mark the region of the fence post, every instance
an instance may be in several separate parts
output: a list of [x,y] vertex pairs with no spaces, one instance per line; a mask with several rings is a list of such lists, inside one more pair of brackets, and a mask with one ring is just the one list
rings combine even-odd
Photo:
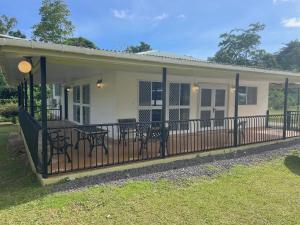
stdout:
[[62,120],[62,105],[60,103],[59,107],[60,117],[59,115],[59,120]]
[[67,119],[68,119],[68,91],[66,87],[64,90],[64,115],[65,113],[64,118]]
[[269,109],[268,111],[267,109],[266,114],[265,127],[268,128],[269,126]]
[[163,69],[162,78],[162,125],[161,123],[162,131],[161,149],[161,157],[163,158],[165,157],[166,143],[166,129],[165,125],[166,121],[166,94],[167,72],[167,68],[164,67]]
[[47,178],[48,174],[47,161],[48,156],[47,153],[47,96],[46,77],[46,58],[42,56],[40,58],[41,82],[41,110],[42,138],[42,158],[43,166],[42,164],[43,177],[46,178]]
[[288,104],[287,106],[288,94],[288,78],[285,79],[284,95],[284,115],[283,120],[284,118],[283,125],[283,139],[286,139],[287,122],[287,108]]
[[239,90],[239,73],[236,74],[235,85],[235,103],[234,108],[235,106],[234,111],[234,146],[237,146],[238,144],[238,104],[239,98],[238,94]]

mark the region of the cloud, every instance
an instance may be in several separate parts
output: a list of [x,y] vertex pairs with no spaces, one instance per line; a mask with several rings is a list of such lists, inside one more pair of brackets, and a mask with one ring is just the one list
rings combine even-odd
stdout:
[[178,15],[178,19],[185,20],[186,18],[187,17],[183,14],[179,14],[181,15]]
[[292,17],[294,18],[283,19],[281,22],[281,23],[284,27],[291,28],[300,28],[300,18]]
[[129,14],[127,10],[123,10],[113,9],[112,12],[114,17],[115,17],[119,19],[126,19],[131,18],[134,16],[130,14]]
[[274,5],[275,4],[282,3],[290,2],[294,2],[296,0],[273,0]]
[[168,18],[168,14],[164,13],[163,14],[153,17],[153,21],[160,21],[164,20]]

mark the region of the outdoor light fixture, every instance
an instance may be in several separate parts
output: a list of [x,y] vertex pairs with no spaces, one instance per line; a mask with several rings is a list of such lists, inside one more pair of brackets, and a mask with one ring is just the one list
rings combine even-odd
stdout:
[[232,86],[230,89],[231,93],[235,93],[236,89],[235,86]]
[[32,66],[31,63],[26,60],[23,60],[19,62],[18,67],[18,68],[20,72],[25,74],[30,72],[32,70]]
[[194,83],[193,85],[193,89],[194,91],[198,91],[200,88],[200,87],[198,83]]
[[69,85],[68,87],[66,87],[67,92],[70,92],[71,88]]
[[103,80],[101,79],[99,80],[98,80],[96,84],[97,88],[102,88],[103,86]]

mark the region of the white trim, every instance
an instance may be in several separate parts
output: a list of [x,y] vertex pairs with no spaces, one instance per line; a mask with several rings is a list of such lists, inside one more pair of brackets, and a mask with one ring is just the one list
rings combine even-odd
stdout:
[[[204,110],[209,110],[211,114],[211,118],[216,118],[214,117],[216,116],[212,117],[213,110],[211,109],[215,108],[217,111],[219,107],[220,111],[224,109],[224,117],[227,117],[228,113],[228,97],[229,93],[228,89],[228,85],[224,84],[203,84],[205,85],[200,85],[200,87],[198,95],[198,118],[201,119],[201,111]],[[203,107],[201,105],[201,97],[202,89],[210,89],[212,90],[211,101],[211,106],[205,107],[208,109],[203,109]],[[224,107],[216,106],[215,105],[215,100],[216,90],[218,90],[219,89],[224,89],[225,91],[225,103]],[[211,128],[213,129],[220,128],[218,127],[214,127],[212,123],[211,124]]]

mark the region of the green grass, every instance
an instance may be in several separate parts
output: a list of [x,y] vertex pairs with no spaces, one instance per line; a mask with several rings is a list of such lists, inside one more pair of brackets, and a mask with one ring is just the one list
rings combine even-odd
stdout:
[[94,186],[87,189],[71,192],[51,193],[38,185],[28,168],[21,164],[18,159],[7,153],[5,146],[7,138],[7,133],[16,129],[11,127],[0,127],[0,175],[1,179],[0,188],[0,224],[111,224],[299,224],[300,218],[300,163],[299,152],[285,158],[266,163],[248,167],[238,166],[225,173],[214,178],[199,178],[187,181],[172,182],[164,180],[157,182],[132,182],[120,187],[111,185],[99,186]]

